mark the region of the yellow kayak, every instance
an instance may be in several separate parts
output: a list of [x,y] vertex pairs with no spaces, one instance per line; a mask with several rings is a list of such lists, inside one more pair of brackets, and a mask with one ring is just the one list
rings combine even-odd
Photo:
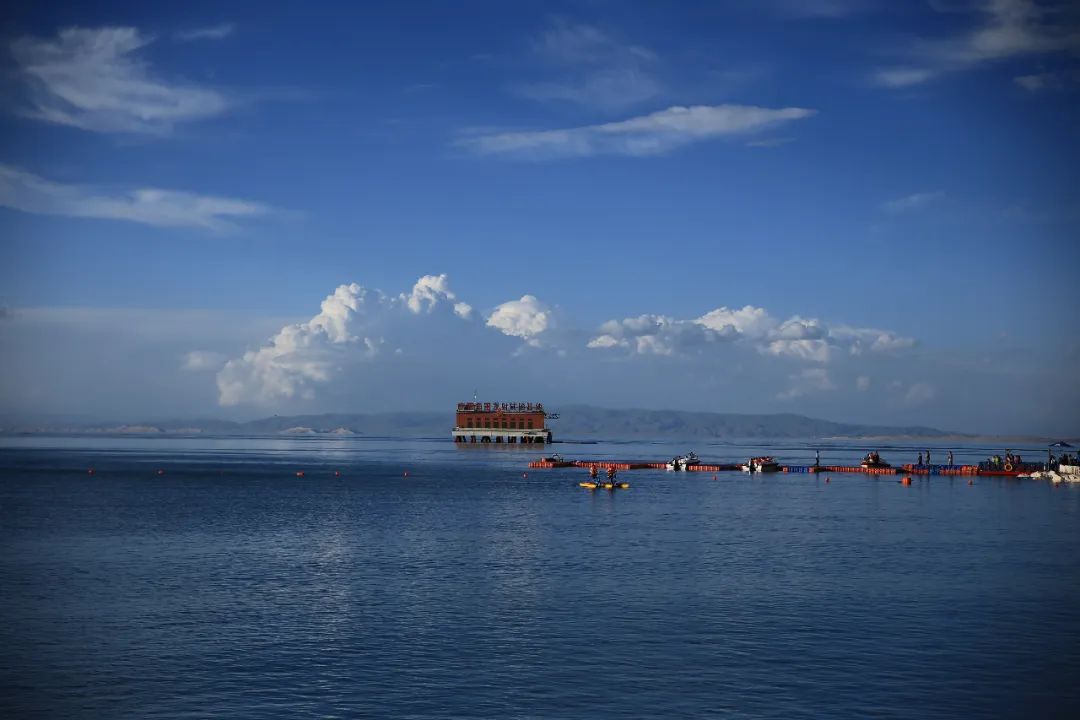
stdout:
[[630,485],[626,482],[615,483],[599,482],[580,482],[579,485],[584,488],[589,489],[606,489],[610,490],[619,489],[629,489]]

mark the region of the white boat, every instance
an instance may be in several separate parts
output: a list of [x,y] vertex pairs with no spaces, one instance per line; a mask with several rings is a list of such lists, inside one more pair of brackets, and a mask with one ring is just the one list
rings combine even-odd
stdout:
[[699,465],[700,461],[696,455],[692,452],[690,452],[686,455],[676,457],[667,463],[667,469],[671,471],[684,471],[689,467]]
[[746,472],[756,472],[760,473],[771,472],[778,472],[782,469],[772,456],[752,457],[749,462],[741,465],[741,469]]
[[1038,471],[1019,477],[1028,477],[1039,480],[1049,480],[1054,483],[1080,483],[1080,466],[1074,465],[1060,464],[1057,470]]

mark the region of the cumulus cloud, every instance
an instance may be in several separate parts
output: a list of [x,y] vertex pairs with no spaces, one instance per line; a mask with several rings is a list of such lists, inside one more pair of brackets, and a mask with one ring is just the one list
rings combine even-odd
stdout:
[[764,354],[823,364],[830,362],[839,355],[890,354],[914,347],[914,340],[889,331],[829,324],[815,318],[806,318],[796,315],[781,322],[772,317],[765,309],[747,305],[740,309],[717,308],[694,320],[683,320],[657,315],[644,315],[619,321],[609,321],[600,326],[599,331],[586,345],[592,349],[624,349],[637,354],[670,354],[710,342],[729,341],[748,344]]
[[653,52],[641,46],[619,42],[607,32],[593,25],[557,19],[533,42],[534,55],[547,67],[554,66],[559,72],[558,79],[517,84],[510,89],[516,95],[538,101],[566,102],[588,107],[608,109],[621,109],[653,98],[661,92],[661,85],[654,72],[659,60]]
[[306,322],[284,326],[266,345],[227,362],[217,376],[220,405],[230,406],[248,402],[271,404],[282,399],[312,396],[311,384],[328,382],[339,371],[339,347],[360,342],[366,355],[374,355],[378,347],[377,339],[359,337],[351,333],[351,327],[364,308],[369,292],[357,283],[340,286],[322,302],[320,312]]
[[[601,353],[614,353],[616,357],[650,357],[686,358],[705,367],[737,367],[748,354],[780,359],[766,373],[781,381],[785,373],[791,373],[782,400],[835,388],[825,366],[843,357],[893,354],[912,346],[915,341],[888,331],[842,325],[796,314],[780,322],[759,306],[719,307],[692,320],[658,314],[645,314],[604,322],[592,335],[582,335],[545,302],[530,293],[496,306],[479,322],[453,291],[445,274],[422,275],[407,292],[391,295],[353,283],[341,285],[322,302],[319,312],[308,320],[285,325],[266,342],[223,363],[221,358],[200,350],[185,356],[185,370],[217,369],[218,401],[223,405],[256,404],[269,406],[313,398],[341,376],[352,378],[350,386],[378,387],[378,378],[395,376],[394,368],[417,367],[435,348],[462,341],[472,349],[470,357],[513,359],[517,373],[538,357],[526,348],[542,348],[575,363],[574,357],[597,357]],[[447,378],[457,378],[463,368],[443,362]],[[615,363],[620,372],[632,372],[633,362]],[[475,372],[474,359],[464,366]]]
[[864,375],[857,377],[855,384],[857,390],[861,392],[865,392],[869,390],[871,386],[871,379],[867,376]]
[[[246,404],[269,406],[316,398],[320,391],[343,377],[351,377],[356,385],[361,375],[384,372],[403,363],[413,368],[436,349],[457,342],[467,342],[484,357],[514,347],[505,336],[519,338],[532,346],[545,346],[554,322],[551,310],[532,295],[497,306],[485,323],[475,323],[473,309],[452,291],[447,274],[421,276],[408,292],[392,295],[354,283],[342,284],[322,302],[319,312],[307,321],[287,324],[261,345],[225,362],[217,374],[219,404],[227,406]],[[196,351],[188,355],[190,369],[202,369],[210,361]]]
[[[418,279],[409,295],[403,294],[399,297],[414,314],[425,312],[430,313],[440,301],[447,301],[452,302],[456,300],[456,295],[450,290],[448,277],[446,273],[438,275],[426,275]],[[470,318],[472,313],[472,307],[465,302],[453,302],[454,313],[464,319]]]
[[833,356],[833,347],[827,341],[819,339],[778,339],[770,342],[763,347],[763,351],[773,355],[792,357],[814,362],[827,363]]
[[1033,56],[1072,51],[1080,48],[1080,30],[1077,26],[1075,14],[1070,14],[1065,4],[1038,3],[1033,0],[986,0],[978,5],[979,24],[967,32],[943,41],[927,41],[920,44],[912,54],[914,63],[910,65],[877,69],[872,77],[877,84],[887,87],[905,87],[925,82],[944,73],[969,69],[986,63],[1014,57]]
[[759,338],[767,335],[776,327],[776,322],[765,309],[747,305],[740,309],[734,310],[722,307],[712,310],[694,321],[724,336],[738,335],[753,338]]
[[897,198],[884,202],[881,206],[882,210],[891,213],[896,214],[924,209],[931,204],[943,198],[945,194],[941,191],[935,191],[933,192],[920,192]]
[[621,121],[564,129],[494,133],[459,139],[459,145],[482,155],[499,155],[536,160],[603,155],[622,155],[638,157],[661,155],[688,144],[728,136],[750,133],[811,116],[815,111],[796,107],[774,109],[739,105],[675,107]]
[[15,61],[17,77],[29,88],[27,105],[21,109],[24,114],[44,121],[99,132],[166,134],[177,124],[219,115],[229,109],[230,103],[221,93],[209,88],[155,77],[148,63],[139,58],[139,52],[155,40],[132,27],[72,28],[62,29],[55,38],[22,37],[12,43],[10,49]]
[[0,205],[27,213],[128,221],[160,227],[189,227],[218,232],[228,232],[238,229],[238,221],[257,218],[271,213],[271,207],[251,201],[195,194],[187,192],[152,188],[138,188],[123,190],[102,189],[54,182],[17,168],[0,164]]
[[487,320],[486,325],[496,329],[505,335],[524,339],[528,345],[541,346],[540,336],[553,327],[553,316],[550,308],[532,295],[526,294],[518,300],[509,301],[497,306]]
[[672,355],[690,350],[716,340],[721,335],[695,321],[679,320],[663,315],[644,314],[636,317],[609,321],[600,326],[600,335],[591,339],[587,344],[587,348],[598,349],[620,347],[632,349],[634,353],[642,355]]

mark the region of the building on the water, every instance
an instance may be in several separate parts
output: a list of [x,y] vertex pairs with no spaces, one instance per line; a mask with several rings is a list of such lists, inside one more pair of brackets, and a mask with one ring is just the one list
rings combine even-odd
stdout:
[[542,403],[516,403],[464,402],[457,404],[456,424],[452,432],[454,442],[465,443],[552,443],[552,435],[546,424],[546,418],[556,416],[547,414]]

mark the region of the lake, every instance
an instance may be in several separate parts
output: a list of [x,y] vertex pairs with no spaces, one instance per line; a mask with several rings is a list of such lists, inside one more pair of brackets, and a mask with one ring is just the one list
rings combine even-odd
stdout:
[[[454,446],[448,439],[28,436],[0,438],[0,714],[6,717],[137,718],[251,717],[538,718],[710,717],[813,718],[1080,717],[1080,488],[1006,478],[917,477],[906,487],[893,476],[621,472],[632,488],[614,493],[584,491],[582,469],[527,470],[527,463],[553,448]],[[763,444],[600,443],[555,445],[566,457],[661,461],[693,449],[707,462],[731,462],[768,452],[782,461],[811,463],[815,444],[787,441]],[[853,464],[869,447],[823,442],[822,463]],[[912,462],[920,448],[892,444],[876,448],[892,463]],[[976,461],[1005,448],[953,447],[958,462]],[[1040,448],[1012,448],[1037,461]]]

